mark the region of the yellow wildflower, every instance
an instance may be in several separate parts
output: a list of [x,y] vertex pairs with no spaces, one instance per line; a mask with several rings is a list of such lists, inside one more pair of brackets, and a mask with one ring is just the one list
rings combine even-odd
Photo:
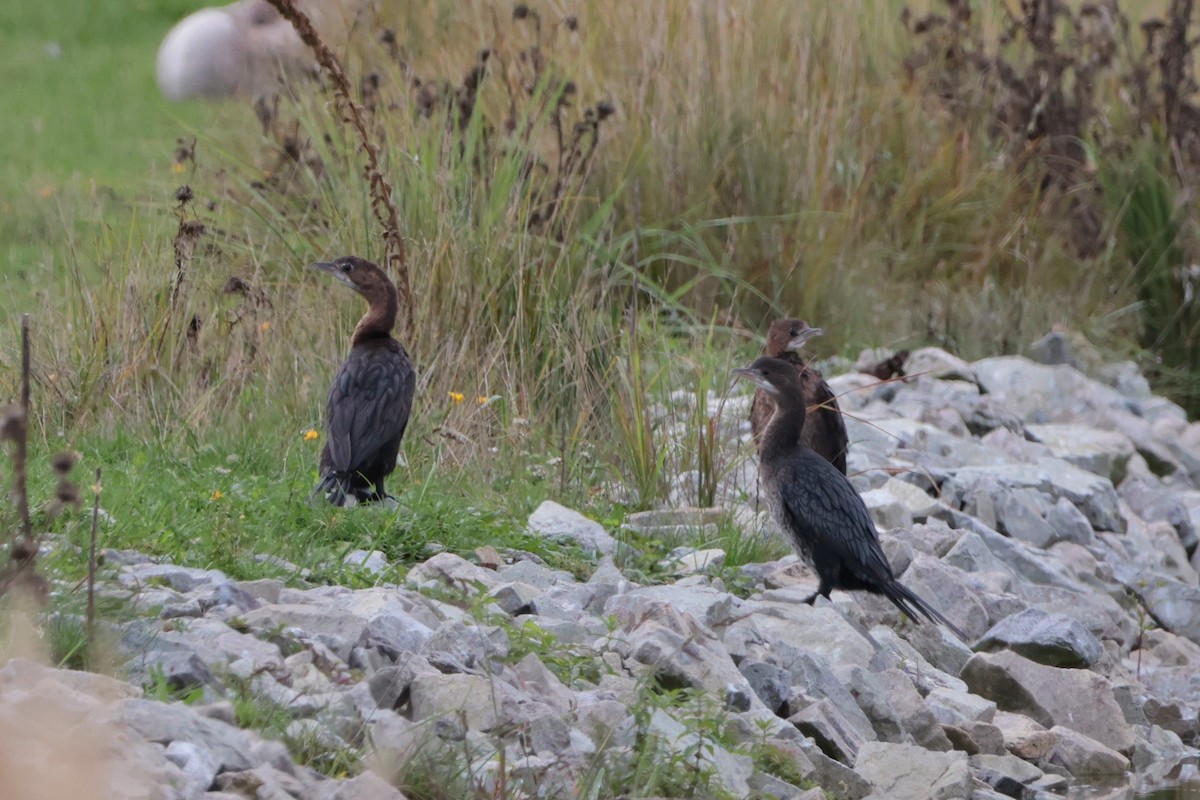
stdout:
[[451,391],[448,394],[448,395],[452,402],[456,404],[461,404],[465,397],[463,393]]
[[268,321],[263,321],[259,327],[260,333],[266,333],[270,328],[272,324]]
[[214,490],[209,498],[213,501],[219,501],[225,495],[219,490]]
[[490,399],[486,396],[477,396],[477,402],[480,406],[489,404]]
[[304,433],[303,437],[306,442],[315,440],[319,438],[319,433],[314,429],[309,429]]
[[173,162],[171,169],[173,173],[178,174],[185,172],[185,165],[181,162]]

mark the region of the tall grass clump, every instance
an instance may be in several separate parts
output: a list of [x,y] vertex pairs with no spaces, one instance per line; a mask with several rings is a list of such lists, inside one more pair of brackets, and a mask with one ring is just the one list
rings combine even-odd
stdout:
[[1200,384],[1193,378],[1200,359],[1195,335],[1200,321],[1193,298],[1197,276],[1184,266],[1198,255],[1194,224],[1186,223],[1185,209],[1200,174],[1200,140],[1194,124],[1200,117],[1192,73],[1196,40],[1191,32],[1194,0],[1170,0],[1162,17],[1148,17],[1136,26],[1118,0],[1077,6],[1058,0],[1035,0],[1015,10],[1004,5],[999,30],[989,34],[968,2],[948,0],[945,15],[907,16],[908,28],[921,44],[907,62],[909,71],[940,99],[947,113],[960,120],[985,120],[987,139],[1003,147],[1004,167],[1019,179],[1019,192],[1035,204],[1038,215],[1060,229],[1056,240],[1079,260],[1082,285],[1107,291],[1113,311],[1135,308],[1138,314],[1098,315],[1106,326],[1118,317],[1136,318],[1150,373],[1192,411],[1200,409]]

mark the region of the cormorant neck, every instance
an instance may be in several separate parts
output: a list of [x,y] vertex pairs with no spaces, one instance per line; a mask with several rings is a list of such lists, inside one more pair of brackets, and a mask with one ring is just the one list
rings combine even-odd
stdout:
[[779,359],[794,365],[802,366],[806,366],[806,363],[803,357],[797,352],[790,350],[784,350],[773,356]]
[[802,400],[797,402],[790,399],[784,403],[776,402],[776,409],[764,433],[760,451],[760,462],[770,463],[791,454],[801,443],[801,432],[805,423],[806,411]]
[[369,299],[370,307],[357,324],[351,341],[352,347],[366,340],[390,336],[398,311],[398,300],[397,293],[394,287],[389,286]]

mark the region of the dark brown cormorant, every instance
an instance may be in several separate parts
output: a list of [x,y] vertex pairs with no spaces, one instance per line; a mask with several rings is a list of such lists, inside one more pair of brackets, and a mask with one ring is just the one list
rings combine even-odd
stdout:
[[763,434],[759,451],[761,481],[775,521],[789,539],[797,554],[815,570],[819,579],[818,590],[805,601],[811,604],[818,595],[828,598],[832,589],[863,590],[885,596],[912,620],[919,622],[917,611],[932,621],[940,622],[965,641],[965,637],[947,619],[896,579],[882,550],[867,507],[847,478],[814,451],[800,435],[806,421],[806,404],[800,387],[801,375],[788,361],[762,356],[748,367],[732,370],[737,375],[751,380],[772,398],[777,408]]
[[887,381],[894,377],[902,379],[906,377],[905,367],[909,354],[909,350],[900,350],[888,358],[860,370],[860,372],[873,376],[882,381]]
[[[823,329],[810,327],[805,321],[797,319],[780,319],[772,323],[768,332],[764,355],[787,362],[799,376],[798,388],[810,412],[801,433],[804,442],[845,475],[848,436],[835,395],[818,370],[807,365],[800,352],[807,341],[823,334]],[[768,393],[760,389],[755,394],[750,411],[751,430],[757,444],[771,418],[775,405]]]
[[320,458],[321,479],[313,494],[321,493],[336,506],[346,505],[350,497],[356,502],[380,500],[387,497],[383,481],[395,468],[400,445],[410,414],[415,386],[415,371],[405,348],[391,336],[398,309],[397,288],[377,265],[355,256],[344,256],[332,262],[315,262],[311,267],[326,272],[364,297],[370,306],[355,328],[349,353],[335,377],[328,396],[326,420],[328,438]]

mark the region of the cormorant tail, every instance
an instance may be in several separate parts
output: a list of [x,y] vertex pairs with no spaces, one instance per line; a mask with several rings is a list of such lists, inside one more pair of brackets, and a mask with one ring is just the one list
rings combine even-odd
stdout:
[[921,623],[916,611],[925,616],[929,621],[943,625],[965,643],[969,641],[965,635],[952,623],[944,616],[916,594],[897,580],[893,580],[883,588],[882,593],[907,616],[916,623]]
[[333,505],[339,507],[344,507],[348,496],[354,496],[349,489],[349,480],[340,478],[336,472],[331,471],[324,476],[314,489],[310,496],[310,500],[320,495]]

